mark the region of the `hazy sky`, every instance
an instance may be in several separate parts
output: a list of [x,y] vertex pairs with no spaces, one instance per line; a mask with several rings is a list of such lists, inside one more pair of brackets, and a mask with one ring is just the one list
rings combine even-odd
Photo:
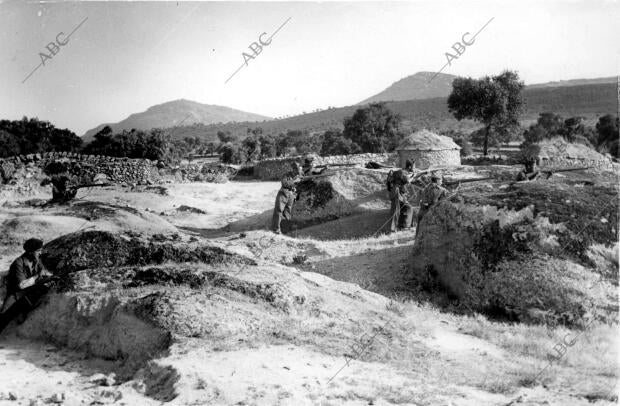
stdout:
[[[620,3],[616,1],[436,1],[328,3],[283,2],[269,3],[247,2],[5,2],[0,5],[0,118],[17,119],[25,115],[51,121],[54,125],[75,131],[79,135],[102,122],[116,122],[153,105],[180,98],[225,106],[274,117],[333,106],[352,105],[377,93],[399,79],[420,71],[438,71],[446,62],[445,54],[465,32],[476,33],[489,19],[494,18],[459,59],[453,60],[443,73],[476,77],[498,73],[505,68],[516,69],[527,84],[554,80],[614,76],[620,71]],[[244,61],[242,54],[264,31],[269,36],[290,17],[288,22],[256,58],[251,60],[227,83],[223,83]],[[40,53],[57,38],[66,45],[26,80],[22,82],[41,61]],[[82,23],[66,43],[66,36]]]

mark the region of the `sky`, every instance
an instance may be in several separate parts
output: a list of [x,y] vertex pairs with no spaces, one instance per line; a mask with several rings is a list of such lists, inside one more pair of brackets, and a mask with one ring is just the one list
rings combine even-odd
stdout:
[[[593,0],[575,1],[497,1],[319,2],[33,2],[0,1],[0,119],[20,119],[23,115],[50,121],[57,127],[68,128],[79,135],[101,123],[121,121],[131,114],[171,100],[184,99],[275,117],[355,104],[379,92],[404,77],[420,71],[438,71],[446,62],[446,52],[469,31],[468,39],[492,19],[472,44],[442,72],[473,77],[497,74],[506,69],[516,70],[526,84],[560,80],[617,76],[620,70],[620,1]],[[257,56],[249,47],[253,42],[265,41],[281,27]],[[226,82],[240,66],[244,66]]]

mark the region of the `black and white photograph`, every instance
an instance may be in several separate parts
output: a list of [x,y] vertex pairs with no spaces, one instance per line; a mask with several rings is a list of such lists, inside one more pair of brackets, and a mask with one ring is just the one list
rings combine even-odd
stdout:
[[619,212],[620,194],[620,0],[218,1],[0,0],[0,406],[199,406],[617,406],[620,389]]

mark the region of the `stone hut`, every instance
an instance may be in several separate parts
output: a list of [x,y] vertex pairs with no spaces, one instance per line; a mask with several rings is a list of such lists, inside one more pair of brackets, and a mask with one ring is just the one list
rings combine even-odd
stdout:
[[433,133],[427,130],[420,130],[406,137],[397,148],[399,166],[404,168],[407,159],[411,159],[414,163],[415,168],[420,169],[426,169],[432,166],[457,165],[461,165],[460,154],[460,148],[451,138]]

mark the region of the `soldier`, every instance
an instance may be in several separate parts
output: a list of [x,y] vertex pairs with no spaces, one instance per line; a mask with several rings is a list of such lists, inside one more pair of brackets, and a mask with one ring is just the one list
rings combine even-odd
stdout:
[[282,219],[290,220],[294,201],[296,200],[296,183],[303,177],[303,171],[297,162],[293,162],[291,165],[291,171],[281,180],[281,187],[277,194],[272,219],[272,231],[277,234],[281,234],[281,223]]
[[413,172],[415,164],[415,161],[410,160],[412,159],[407,159],[405,165],[405,170],[409,172]]
[[434,205],[447,196],[447,190],[442,187],[443,179],[440,175],[434,172],[431,176],[431,182],[424,189],[421,194],[417,219],[416,236],[419,230],[421,221],[428,210]]
[[391,217],[390,232],[394,232],[400,229],[407,229],[411,227],[412,217],[412,208],[408,201],[408,194],[406,189],[409,179],[401,169],[394,172],[390,171],[387,181],[387,189],[389,193],[391,202],[390,213]]
[[302,168],[304,177],[305,176],[309,176],[316,175],[323,173],[327,168],[328,167],[321,168],[323,169],[316,169],[314,163],[314,156],[310,155],[307,155],[304,160],[303,168]]
[[19,316],[24,317],[28,312],[36,307],[39,303],[41,298],[48,292],[49,288],[48,284],[52,275],[43,266],[39,258],[43,243],[41,239],[31,238],[26,241],[23,246],[25,252],[12,263],[6,276],[6,298],[0,311],[0,332],[14,319]]
[[517,176],[516,181],[530,181],[534,180],[538,178],[540,174],[540,172],[536,170],[536,158],[528,158],[524,163],[525,169],[520,172]]
[[45,186],[51,183],[52,185],[52,202],[61,203],[67,202],[75,198],[78,190],[75,186],[73,178],[69,174],[68,168],[62,162],[51,162],[44,170],[45,174],[49,176],[41,182],[41,186]]

